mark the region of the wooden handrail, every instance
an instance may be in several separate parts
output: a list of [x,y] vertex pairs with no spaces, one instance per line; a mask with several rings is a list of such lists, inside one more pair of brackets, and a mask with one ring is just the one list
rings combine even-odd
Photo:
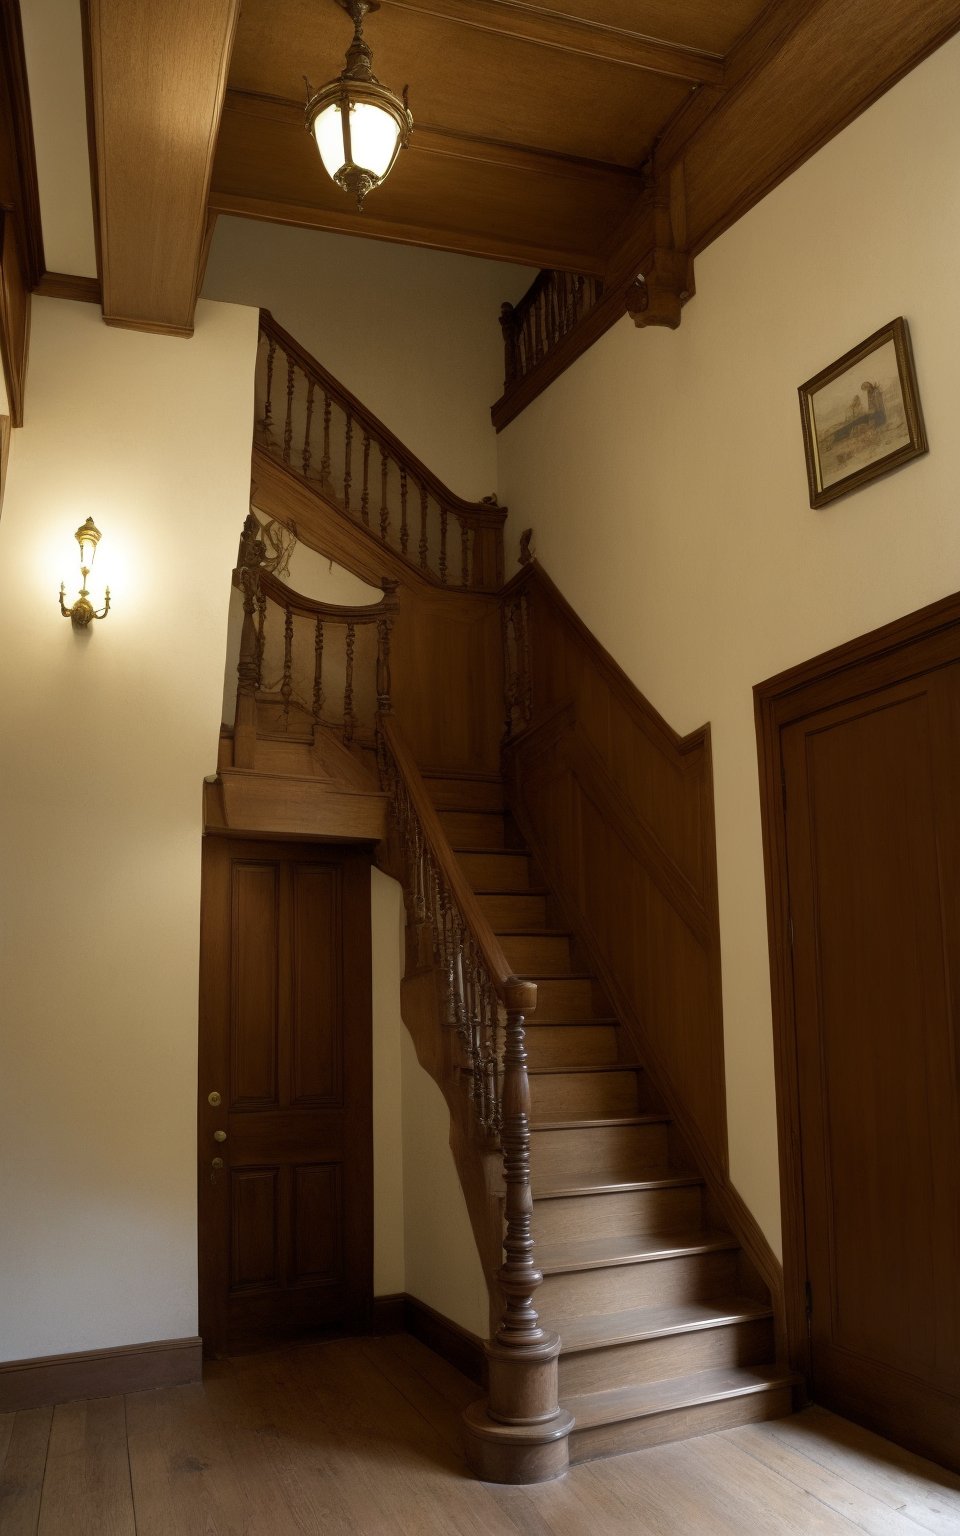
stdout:
[[517,978],[509,965],[473,890],[467,881],[445,834],[418,767],[394,717],[387,714],[381,718],[380,728],[401,775],[426,839],[456,901],[460,912],[476,943],[498,996],[506,1007],[528,1014],[535,1010],[537,998],[537,984]]
[[[259,573],[258,584],[261,593],[282,608],[289,608],[294,615],[300,617],[319,618],[333,622],[376,623],[388,612],[395,613],[399,606],[399,600],[396,595],[397,582],[383,577],[382,584],[384,596],[379,602],[365,605],[338,605],[309,598],[287,586],[272,573],[261,569]],[[239,588],[243,586],[241,573],[238,568],[233,574],[233,585]]]
[[304,372],[325,388],[368,432],[370,437],[389,450],[394,459],[432,492],[437,501],[452,511],[481,527],[502,528],[508,514],[507,508],[484,501],[474,502],[462,498],[452,491],[378,418],[343,384],[309,353],[274,318],[269,310],[260,309],[260,329],[281,346],[286,354],[295,358]]

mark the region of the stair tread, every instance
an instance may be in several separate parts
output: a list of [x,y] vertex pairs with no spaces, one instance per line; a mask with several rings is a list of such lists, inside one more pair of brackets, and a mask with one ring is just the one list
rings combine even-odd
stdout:
[[636,1307],[617,1312],[573,1319],[563,1324],[561,1350],[565,1354],[601,1347],[723,1326],[739,1322],[768,1319],[773,1315],[771,1307],[748,1297],[732,1296],[704,1302],[692,1301],[640,1308]]
[[559,1185],[536,1186],[533,1191],[535,1201],[593,1195],[603,1195],[653,1189],[704,1185],[703,1176],[693,1171],[668,1170],[661,1173],[650,1173],[644,1178],[635,1180],[595,1179],[580,1184],[567,1182]]
[[[543,887],[532,886],[519,891],[512,889],[477,887],[473,887],[474,894],[478,896],[520,897],[537,896],[547,897],[550,893]],[[493,849],[491,850],[480,850],[484,852],[501,853],[506,851],[514,852],[514,850]]]
[[568,939],[572,938],[572,930],[550,927],[534,928],[529,925],[521,928],[498,928],[494,930],[498,937],[537,938],[535,939],[547,938]]
[[553,1020],[539,1017],[535,1014],[525,1019],[525,1030],[541,1025],[552,1028],[585,1027],[596,1025],[608,1027],[612,1026],[617,1027],[619,1023],[617,1018],[603,1015],[587,1018],[580,1018],[569,1020]]
[[716,1368],[684,1376],[579,1395],[565,1399],[562,1405],[574,1415],[578,1429],[640,1417],[794,1384],[800,1379],[787,1369],[772,1364],[768,1366],[733,1367]]
[[555,1121],[532,1121],[529,1125],[530,1132],[566,1130],[589,1128],[618,1127],[664,1123],[670,1123],[671,1117],[667,1112],[649,1112],[624,1116],[593,1117],[580,1119],[566,1119]]
[[696,1228],[656,1234],[623,1234],[551,1244],[542,1244],[537,1246],[537,1264],[543,1274],[607,1267],[625,1263],[640,1263],[683,1254],[736,1249],[739,1245],[731,1233],[709,1229]]

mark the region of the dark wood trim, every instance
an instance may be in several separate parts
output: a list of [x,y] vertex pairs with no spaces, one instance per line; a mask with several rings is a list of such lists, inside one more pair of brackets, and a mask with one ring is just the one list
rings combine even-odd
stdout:
[[0,206],[0,357],[5,381],[11,425],[16,428],[23,426],[26,377],[28,364],[31,315],[30,302],[31,297],[22,266],[22,242],[17,234],[19,222],[16,211]]
[[807,1271],[800,1142],[799,1087],[796,1058],[796,1036],[783,782],[782,733],[785,727],[842,695],[854,669],[866,667],[865,690],[902,678],[903,653],[918,641],[940,640],[944,661],[960,654],[960,592],[896,620],[772,677],[754,687],[770,970],[780,1174],[786,1338],[791,1366],[806,1373],[809,1367],[805,1288]]
[[0,513],[2,509],[11,434],[11,421],[9,415],[0,415]]
[[39,194],[30,101],[19,0],[0,0],[0,59],[7,85],[9,109],[18,176],[17,221],[26,285],[33,288],[45,269]]
[[158,322],[105,314],[103,318],[106,324],[114,327],[128,329],[153,334],[173,336],[183,339],[190,339],[194,333],[194,328],[192,324],[188,326],[179,326],[162,322]]
[[0,1412],[15,1412],[84,1398],[108,1396],[196,1382],[201,1379],[202,1344],[199,1337],[189,1337],[83,1352],[57,1355],[0,1363]]
[[486,1387],[487,1363],[484,1341],[478,1336],[443,1315],[419,1299],[408,1294],[404,1298],[404,1329],[425,1344],[463,1374],[482,1387]]
[[81,34],[83,58],[88,155],[94,234],[96,267],[102,307],[103,273],[101,222],[101,201],[99,171],[99,160],[96,135],[96,115],[94,105],[94,80],[90,9],[90,0],[80,0]]
[[69,274],[45,271],[32,291],[38,296],[101,304],[101,286],[98,278]]
[[448,1318],[417,1298],[405,1292],[373,1298],[370,1332],[377,1334],[408,1332],[479,1386],[486,1388],[487,1360],[484,1342],[480,1337]]

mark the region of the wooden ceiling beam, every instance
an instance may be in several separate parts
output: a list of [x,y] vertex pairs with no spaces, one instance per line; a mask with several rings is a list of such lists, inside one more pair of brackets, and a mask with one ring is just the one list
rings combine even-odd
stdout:
[[520,42],[592,58],[621,67],[667,75],[696,84],[722,85],[725,64],[720,56],[664,40],[526,4],[523,0],[382,0],[386,6],[411,11]]
[[533,268],[549,268],[599,275],[602,264],[593,250],[557,247],[511,234],[500,238],[491,230],[459,229],[454,227],[378,219],[364,212],[362,228],[358,226],[355,215],[347,209],[342,212],[311,204],[278,201],[241,194],[222,193],[214,189],[210,202],[210,213],[245,217],[334,233],[358,236],[529,266]]
[[240,0],[204,0],[203,5],[186,5],[179,0],[87,0],[95,130],[104,318],[108,323],[182,335],[191,335],[207,222],[207,199]]

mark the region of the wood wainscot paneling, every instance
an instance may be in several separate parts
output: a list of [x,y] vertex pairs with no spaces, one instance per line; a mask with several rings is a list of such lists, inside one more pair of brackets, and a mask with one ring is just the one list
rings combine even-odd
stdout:
[[684,1136],[721,1212],[776,1298],[783,1284],[779,1264],[728,1177],[719,930],[710,734],[708,725],[680,738],[629,681],[536,563],[530,563],[504,591],[505,606],[523,603],[522,676],[512,679],[512,733],[503,750],[509,805],[633,1043]]
[[0,1363],[0,1414],[21,1411],[45,1405],[190,1383],[201,1380],[201,1341],[198,1336],[85,1352],[57,1355]]

